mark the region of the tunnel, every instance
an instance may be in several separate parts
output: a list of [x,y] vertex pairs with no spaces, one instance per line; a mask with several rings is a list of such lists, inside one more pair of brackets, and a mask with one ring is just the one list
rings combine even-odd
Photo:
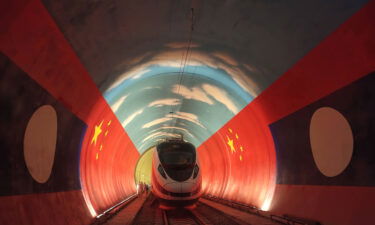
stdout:
[[140,183],[148,183],[152,148],[165,139],[181,136],[196,147],[201,166],[203,195],[255,208],[261,212],[280,216],[287,215],[332,225],[365,225],[372,223],[375,200],[375,22],[375,1],[361,0],[252,1],[230,0],[157,0],[92,0],[88,1],[6,0],[0,3],[0,109],[0,150],[0,224],[91,224],[129,198],[137,198]]

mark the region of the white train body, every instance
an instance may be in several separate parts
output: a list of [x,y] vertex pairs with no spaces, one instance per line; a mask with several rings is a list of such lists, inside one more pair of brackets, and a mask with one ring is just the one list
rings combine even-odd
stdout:
[[201,195],[201,186],[202,180],[198,156],[194,146],[190,143],[179,140],[169,140],[158,145],[154,148],[152,167],[152,191],[157,198],[159,198],[164,205],[173,205],[182,206],[191,205],[195,203]]

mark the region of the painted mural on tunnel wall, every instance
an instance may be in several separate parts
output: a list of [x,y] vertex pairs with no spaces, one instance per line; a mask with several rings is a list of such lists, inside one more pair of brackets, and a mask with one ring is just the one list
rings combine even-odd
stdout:
[[[271,130],[274,138],[277,154],[278,170],[277,183],[282,184],[307,185],[364,186],[375,186],[375,151],[375,144],[373,140],[375,125],[375,73],[372,73],[347,86],[305,107],[270,125]],[[343,140],[339,140],[343,134],[345,127],[341,122],[334,122],[340,114],[335,114],[327,120],[317,121],[317,123],[325,123],[320,125],[321,129],[328,129],[332,133],[325,133],[325,130],[312,130],[312,119],[317,110],[328,107],[342,114],[350,126],[349,128],[352,136],[348,136]],[[331,154],[317,155],[312,138],[313,132],[322,133],[327,139],[321,139],[322,145],[330,145],[328,150]],[[330,129],[327,123],[332,123],[336,128]],[[291,171],[300,171],[292,176]],[[331,171],[336,172],[333,170],[340,170],[330,176]],[[324,150],[325,146],[318,146]],[[332,145],[337,139],[338,143]],[[318,166],[325,163],[329,165]],[[324,167],[328,167],[326,173]],[[345,141],[350,141],[350,137],[352,141],[348,143]]]
[[[186,139],[198,147],[247,105],[257,96],[342,23],[365,4],[368,0],[354,1],[350,0],[338,1],[297,1],[291,0],[280,2],[228,1],[216,4],[209,1],[148,1],[140,4],[136,1],[125,1],[121,2],[113,0],[93,2],[60,2],[43,0],[44,4],[87,69],[139,151],[141,153],[160,140],[180,133],[184,134]],[[191,8],[194,8],[194,19],[190,20]]]
[[[373,95],[375,60],[374,51],[374,18],[375,2],[371,2],[329,36],[297,63],[278,80],[265,90],[222,128],[199,147],[199,153],[203,163],[202,173],[206,175],[205,180],[207,193],[237,201],[256,203],[262,208],[262,203],[273,212],[314,220],[329,224],[367,224],[372,218],[375,199],[372,143],[374,103]],[[342,159],[336,158],[332,161],[322,159],[325,155],[318,151],[314,154],[310,145],[310,123],[314,115],[313,126],[327,111],[334,115],[335,125],[340,125],[345,131],[348,127],[352,130],[343,134],[349,139],[353,138],[353,142],[342,142],[354,147],[353,152],[343,152]],[[269,149],[272,156],[274,146],[278,151],[275,160],[279,169],[270,171],[275,173],[276,185],[274,195],[269,204],[253,192],[258,187],[265,187],[263,183],[270,172],[255,177],[253,168],[245,167],[241,168],[239,163],[232,161],[231,154],[231,139],[227,139],[229,129],[235,130],[241,135],[243,133],[250,134],[245,147],[250,153],[247,157],[257,170],[273,168],[264,164],[265,149]],[[333,168],[327,171],[320,161],[328,162]],[[248,176],[254,182],[252,187],[246,187]],[[231,178],[235,176],[239,186],[231,185]],[[215,157],[209,156],[206,149],[211,149]],[[265,142],[263,146],[256,145],[261,141]],[[311,132],[314,140],[317,132]],[[335,136],[328,141],[335,142]],[[330,134],[339,136],[340,132]],[[251,136],[252,131],[257,136]],[[267,135],[267,131],[273,131]],[[324,173],[332,177],[326,177]]]
[[[0,105],[1,111],[0,146],[2,157],[0,157],[0,209],[1,213],[0,224],[30,224],[37,221],[44,223],[39,219],[43,216],[46,220],[54,221],[54,217],[47,213],[51,204],[61,204],[59,198],[64,197],[72,202],[79,203],[81,187],[79,175],[79,155],[82,141],[86,128],[86,124],[72,113],[55,98],[3,54],[0,54]],[[33,216],[26,217],[14,208],[21,208],[27,211],[35,211]],[[75,211],[84,216],[76,221],[85,221],[85,211],[78,206]],[[65,223],[73,214],[60,220]],[[55,208],[63,210],[65,206],[59,205]],[[37,206],[39,211],[34,210]],[[38,203],[43,205],[38,207]]]
[[[55,5],[48,7],[63,32],[65,37],[59,31],[42,5],[32,0],[27,7],[17,10],[6,8],[7,12],[1,15],[7,19],[0,22],[7,24],[7,36],[1,46],[2,50],[44,87],[55,96],[62,96],[61,102],[66,106],[70,105],[77,116],[88,124],[88,131],[84,143],[91,175],[108,165],[102,154],[108,146],[103,143],[113,130],[115,119],[105,101],[101,98],[100,105],[105,108],[105,113],[90,117],[89,113],[97,99],[101,97],[90,79],[96,80],[98,87],[108,74],[118,74],[129,68],[127,62],[122,56],[128,54],[133,57],[131,48],[117,48],[122,43],[128,43],[128,46],[141,46],[141,50],[163,44],[153,42],[149,45],[136,45],[138,38],[128,35],[130,27],[122,27],[124,39],[118,38],[114,42],[110,31],[104,32],[100,29],[88,29],[83,33],[85,26],[99,26],[89,18],[97,18],[113,24],[112,17],[104,17],[117,9],[110,1],[105,1],[80,8],[70,2],[65,2],[64,10]],[[362,76],[374,70],[371,52],[366,50],[373,48],[362,43],[371,43],[374,38],[372,34],[374,17],[369,16],[372,10],[358,22],[336,35],[336,39],[323,46],[328,53],[307,59],[307,66],[302,68],[297,66],[293,76],[283,76],[273,86],[237,115],[238,119],[231,121],[218,132],[211,130],[214,135],[201,145],[206,160],[207,190],[215,194],[233,199],[269,206],[272,196],[261,192],[272,190],[272,183],[275,170],[272,163],[273,146],[272,137],[268,131],[268,125],[308,104],[311,99],[317,100],[353,81],[344,79],[350,71],[350,76]],[[333,1],[329,5],[317,4],[315,10],[308,4],[302,3],[296,8],[288,6],[269,8],[267,4],[254,8],[257,21],[271,22],[266,26],[254,26],[265,30],[250,30],[249,34],[262,34],[254,38],[239,31],[245,31],[251,24],[252,19],[225,17],[226,7],[221,8],[220,25],[240,29],[237,33],[223,30],[225,34],[238,34],[231,44],[238,42],[242,49],[245,45],[248,55],[241,60],[256,64],[258,73],[254,74],[263,90],[323,39],[329,33],[360,7],[362,2],[341,1],[343,5]],[[300,194],[297,187],[289,185],[283,195],[277,192],[277,197],[273,204],[275,208],[282,206],[288,211],[301,215],[329,219],[322,211],[337,213],[345,206],[358,211],[358,200],[352,200],[355,204],[345,204],[352,194],[359,199],[366,197],[371,200],[374,192],[369,189],[346,189],[339,187],[303,186],[305,195]],[[116,202],[119,198],[106,199],[103,192],[96,193],[94,188],[101,184],[99,177],[93,176],[90,195],[100,203],[95,206],[98,211]],[[331,197],[336,198],[328,209],[325,199],[321,198],[307,206],[303,205],[304,199],[315,194],[327,195],[332,189]],[[82,61],[92,73],[90,78],[85,72],[65,38],[70,42]],[[331,68],[345,68],[330,74],[331,80],[321,79],[325,71]],[[133,161],[137,156],[134,148],[129,146],[129,156]],[[273,14],[275,10],[278,14],[271,20],[265,20],[262,15]],[[289,25],[300,32],[289,33],[284,30]],[[242,155],[236,155],[239,147],[235,144],[241,144],[245,151]],[[72,12],[71,16],[57,15],[53,9],[59,12]],[[89,13],[96,8],[103,9],[99,14]],[[293,194],[301,197],[299,202],[290,198]],[[366,68],[353,72],[358,64]],[[238,141],[231,134],[229,129],[238,134]],[[213,14],[207,13],[206,22],[211,20]],[[271,180],[270,189],[261,189]],[[347,214],[339,216],[343,221],[351,215]],[[118,14],[126,16],[132,15],[119,10]],[[207,49],[215,49],[218,45],[208,45]],[[219,35],[219,39],[227,41],[228,37]],[[333,80],[339,84],[326,87]],[[121,122],[129,121],[130,116],[125,116]],[[122,20],[137,24],[131,18]],[[131,146],[125,134],[122,139]],[[314,215],[316,209],[327,208]],[[316,70],[317,63],[325,69]],[[283,25],[279,27],[279,20],[284,18]],[[106,137],[104,127],[110,129]],[[316,25],[328,26],[321,30]],[[362,210],[364,216],[372,214]],[[117,130],[122,129],[117,120]],[[248,192],[238,192],[245,187]],[[243,141],[244,134],[249,135],[247,139]],[[64,193],[61,198],[67,198],[68,194]],[[254,182],[258,185],[244,186]],[[136,115],[136,110],[127,114]],[[279,190],[284,185],[279,185],[275,188]],[[345,60],[345,56],[349,56],[352,60]],[[33,212],[33,208],[28,208],[27,212]],[[247,14],[249,7],[243,7]],[[235,22],[226,24],[223,20]],[[123,100],[125,95],[115,100]],[[99,8],[101,3],[107,7]],[[67,213],[60,218],[69,217]],[[190,86],[188,90],[193,90],[194,86]],[[99,106],[96,113],[102,111]],[[361,45],[353,46],[358,41]],[[21,16],[15,19],[12,15]],[[226,18],[239,19],[233,21]],[[102,26],[108,29],[112,26]],[[42,48],[44,54],[39,54]],[[79,99],[77,93],[82,93]],[[172,100],[172,105],[178,101]],[[283,116],[273,116],[279,113]],[[104,179],[109,174],[103,174]],[[12,201],[17,202],[15,196]],[[129,190],[133,187],[128,184]],[[70,92],[64,92],[68,88]],[[58,81],[59,85],[54,85]]]
[[[226,73],[200,66],[193,67],[189,66],[184,74],[182,84],[179,85],[179,78],[182,74],[174,73],[159,74],[158,70],[162,71],[175,70],[175,68],[161,67],[145,73],[136,78],[129,78],[119,85],[108,91],[104,95],[124,127],[127,131],[140,152],[142,152],[152,146],[159,141],[164,139],[178,136],[178,134],[182,134],[186,140],[197,146],[198,146],[213,133],[212,132],[218,129],[227,121],[240,111],[252,99],[251,95],[247,92]],[[201,76],[199,70],[209,71],[207,77]],[[198,74],[189,74],[188,69],[195,70]]]
[[[1,39],[0,46],[1,52],[29,76],[28,80],[32,80],[31,87],[36,85],[48,93],[52,100],[41,94],[34,96],[32,92],[29,97],[35,97],[32,102],[25,101],[25,106],[17,105],[17,107],[35,107],[35,111],[31,113],[31,122],[26,129],[31,131],[26,139],[31,140],[35,137],[40,140],[41,134],[49,134],[36,132],[35,126],[42,117],[58,123],[67,121],[66,116],[59,119],[58,115],[62,112],[74,117],[79,121],[78,126],[86,127],[85,135],[76,132],[69,123],[64,124],[55,136],[59,147],[53,153],[47,154],[41,153],[36,155],[36,159],[44,158],[59,160],[66,160],[67,162],[55,161],[50,174],[45,170],[38,169],[27,175],[24,164],[18,164],[13,161],[7,162],[5,172],[9,175],[9,167],[16,168],[27,177],[16,177],[26,182],[27,186],[11,189],[19,194],[2,196],[0,203],[0,218],[2,224],[87,224],[98,214],[135,192],[135,185],[133,181],[133,169],[139,154],[119,123],[117,119],[69,45],[40,1],[30,1],[25,5],[18,1],[10,1],[5,8],[6,12],[0,14],[1,27],[3,31],[0,35]],[[111,120],[110,128],[97,135],[96,149],[90,146],[96,128],[105,119],[106,127]],[[126,164],[116,164],[110,175],[105,169],[114,158],[128,163]],[[65,170],[71,166],[68,162],[73,163],[78,162],[80,167],[74,167],[75,172]],[[33,168],[38,162],[32,160],[26,163],[26,167]],[[24,157],[30,159],[36,148],[31,148]],[[48,188],[38,183],[47,180],[49,174],[52,182],[48,181]],[[35,103],[41,103],[43,99],[49,103],[38,108]],[[55,124],[46,128],[52,130],[56,128]],[[13,89],[8,87],[3,90],[8,90],[10,95]],[[81,144],[82,148],[76,148],[75,143]],[[60,151],[62,138],[64,151]],[[69,141],[60,135],[68,135]],[[122,145],[124,149],[113,147]],[[47,163],[47,168],[51,168],[51,163]],[[30,189],[30,181],[34,187]],[[101,152],[99,144],[103,145]],[[34,177],[38,182],[32,181]],[[6,143],[13,139],[9,138]],[[49,143],[49,147],[54,145]]]
[[374,155],[371,149],[374,143],[371,137],[373,131],[374,93],[373,89],[374,83],[375,57],[374,41],[374,20],[375,2],[372,1],[342,25],[319,45],[302,59],[268,89],[263,92],[255,101],[265,109],[273,109],[264,111],[273,134],[274,143],[277,150],[278,176],[274,197],[270,209],[277,213],[312,219],[329,224],[368,224],[372,219],[373,213],[372,206],[375,201],[374,175],[373,168]]
[[[2,54],[0,55],[1,69],[0,92],[1,124],[2,124],[0,132],[2,155],[0,162],[1,167],[0,172],[0,196],[19,195],[65,191],[80,190],[79,169],[79,155],[82,139],[85,132],[86,126],[83,122],[63,106],[52,96],[21,70],[10,60]],[[44,105],[49,105],[56,111],[57,117],[57,129],[50,132],[55,132],[56,139],[51,148],[42,144],[49,140],[36,140],[37,137],[33,137],[33,140],[27,140],[27,129],[34,112]],[[49,123],[50,121],[41,119],[34,130],[30,130],[31,133],[43,132],[43,129],[48,129],[44,123]],[[43,157],[43,151],[49,151],[53,152],[52,157]],[[38,169],[42,175],[41,179],[36,179],[34,174],[38,173]],[[28,144],[31,150],[30,157],[27,157]],[[46,133],[43,138],[49,138]],[[38,152],[38,148],[43,149]]]

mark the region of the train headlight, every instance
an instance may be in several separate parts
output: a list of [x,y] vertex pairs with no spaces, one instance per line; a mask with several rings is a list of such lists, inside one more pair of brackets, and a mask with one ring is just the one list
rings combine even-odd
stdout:
[[197,176],[199,172],[199,168],[197,164],[196,164],[194,168],[193,178],[194,180]]
[[165,172],[161,165],[159,163],[158,170],[159,172],[164,179],[167,179]]

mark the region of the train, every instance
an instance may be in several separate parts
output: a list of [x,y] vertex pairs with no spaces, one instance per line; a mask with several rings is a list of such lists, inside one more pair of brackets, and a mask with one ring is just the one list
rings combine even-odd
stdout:
[[159,201],[161,206],[172,207],[183,207],[194,206],[194,205],[202,194],[201,191],[202,179],[198,155],[195,148],[192,144],[181,139],[170,139],[162,142],[157,145],[154,150],[152,164],[152,175],[151,180],[152,188],[152,192]]

